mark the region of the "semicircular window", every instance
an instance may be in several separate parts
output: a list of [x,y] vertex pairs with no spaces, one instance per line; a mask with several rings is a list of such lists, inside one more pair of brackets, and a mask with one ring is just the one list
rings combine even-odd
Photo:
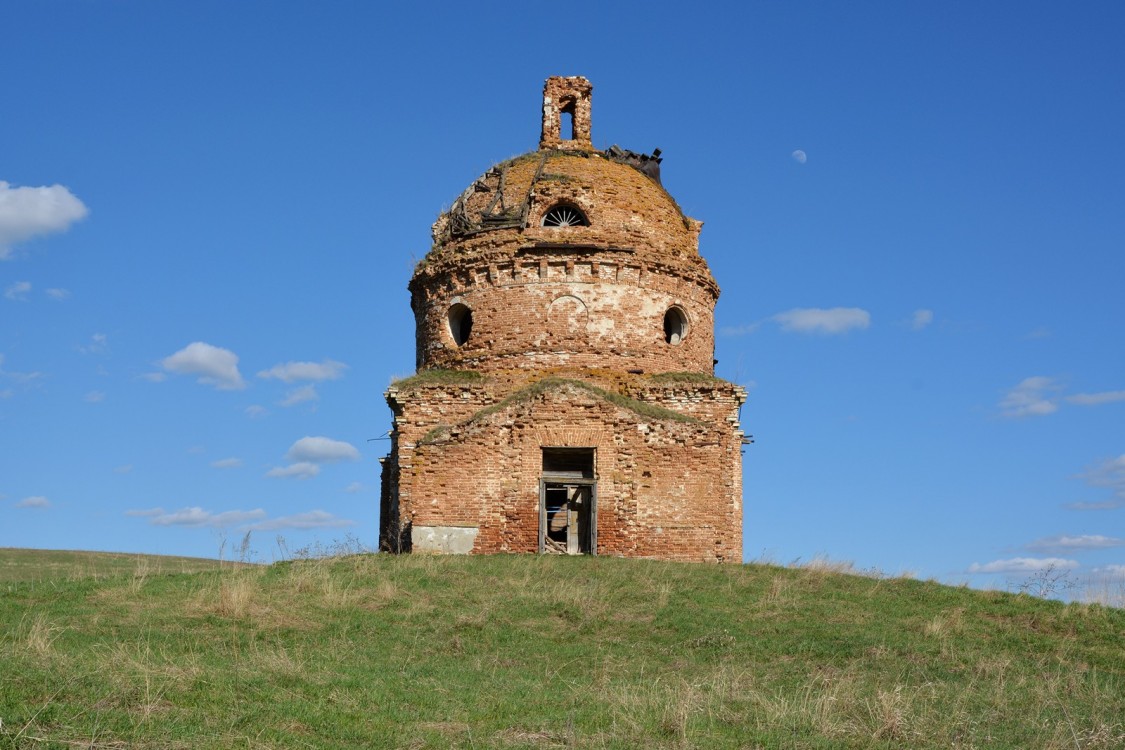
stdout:
[[575,206],[568,204],[558,204],[548,210],[543,219],[542,226],[547,227],[560,227],[589,226],[589,221],[583,212]]

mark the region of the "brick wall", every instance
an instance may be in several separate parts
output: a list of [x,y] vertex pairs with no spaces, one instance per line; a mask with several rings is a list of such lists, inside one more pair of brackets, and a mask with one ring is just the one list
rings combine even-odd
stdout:
[[[574,381],[561,380],[525,398],[509,381],[469,385],[431,385],[387,392],[396,413],[395,438],[398,448],[398,503],[404,526],[472,526],[480,529],[474,552],[536,552],[539,534],[539,488],[543,447],[594,447],[596,458],[598,554],[715,561],[741,559],[741,436],[737,410],[746,395],[739,387],[718,380],[702,384],[656,384],[637,377],[630,390],[635,400],[622,407]],[[637,412],[636,401],[649,406],[672,407],[690,420]]]

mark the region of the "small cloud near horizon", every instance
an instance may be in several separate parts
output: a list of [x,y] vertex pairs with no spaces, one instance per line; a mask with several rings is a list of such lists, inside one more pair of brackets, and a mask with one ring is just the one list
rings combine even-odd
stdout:
[[1125,546],[1125,539],[1118,538],[1101,535],[1058,535],[1039,539],[1025,545],[1026,550],[1034,553],[1047,554],[1062,554],[1085,550],[1107,549]]
[[163,526],[204,527],[217,528],[235,526],[267,517],[266,510],[260,508],[248,511],[237,510],[215,513],[205,510],[198,506],[191,506],[169,513],[162,508],[142,509],[125,511],[125,516],[138,517],[148,517],[150,525]]
[[973,563],[968,567],[966,572],[970,574],[1005,573],[1034,573],[1050,569],[1063,570],[1072,570],[1080,566],[1077,561],[1053,557],[1043,558],[1018,557],[1014,558],[997,560],[985,564]]
[[212,467],[221,469],[238,468],[243,466],[243,461],[241,458],[233,457],[216,460],[211,462]]
[[307,512],[270,519],[252,524],[247,527],[249,530],[266,531],[289,529],[339,528],[357,525],[355,521],[338,517],[322,510],[315,510]]

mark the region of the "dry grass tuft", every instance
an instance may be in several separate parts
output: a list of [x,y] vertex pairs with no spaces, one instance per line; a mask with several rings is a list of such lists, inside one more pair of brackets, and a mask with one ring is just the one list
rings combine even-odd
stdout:
[[940,639],[955,634],[960,634],[964,628],[963,616],[965,611],[961,608],[957,608],[946,612],[940,613],[923,626],[923,632],[928,636]]
[[[25,649],[34,654],[41,657],[47,656],[52,653],[54,643],[67,628],[52,625],[43,614],[39,613],[27,624],[21,640]],[[27,615],[20,622],[20,630],[24,628]]]

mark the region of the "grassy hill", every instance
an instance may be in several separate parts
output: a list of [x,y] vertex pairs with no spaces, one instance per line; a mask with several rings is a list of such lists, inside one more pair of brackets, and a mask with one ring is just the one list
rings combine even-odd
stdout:
[[186,573],[216,569],[225,564],[216,559],[103,552],[47,550],[0,548],[0,584],[16,582],[108,577],[112,576],[145,574]]
[[0,748],[696,748],[1125,748],[1125,611],[902,579],[881,579],[764,565],[712,566],[615,559],[518,556],[456,558],[359,556],[197,572],[141,569],[110,577],[66,577],[0,584]]

